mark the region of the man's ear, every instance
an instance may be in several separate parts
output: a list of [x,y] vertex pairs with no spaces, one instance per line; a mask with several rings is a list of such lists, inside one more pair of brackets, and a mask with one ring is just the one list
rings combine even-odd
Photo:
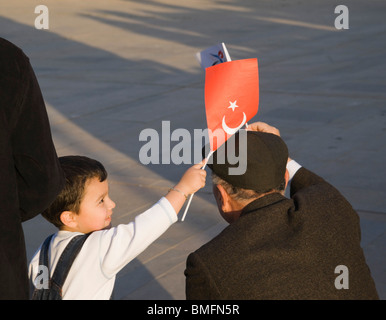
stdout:
[[226,213],[226,212],[230,212],[234,210],[233,209],[231,205],[231,199],[229,195],[226,191],[223,186],[219,185],[217,185],[218,195],[215,195],[221,198],[219,203],[219,201],[218,200],[218,205],[221,205],[221,210]]
[[286,168],[285,175],[285,188],[286,190],[289,180],[289,172]]
[[71,228],[75,227],[77,223],[76,220],[76,213],[75,213],[71,211],[63,211],[60,216],[60,219],[62,223],[66,226]]

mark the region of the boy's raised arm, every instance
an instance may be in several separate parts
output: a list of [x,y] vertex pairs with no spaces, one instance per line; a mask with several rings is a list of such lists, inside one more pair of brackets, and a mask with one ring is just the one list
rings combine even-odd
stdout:
[[204,160],[199,163],[194,165],[187,170],[177,185],[169,190],[168,194],[165,197],[170,203],[173,207],[177,215],[187,199],[189,195],[194,193],[205,186],[206,175],[206,171],[201,169],[204,164]]

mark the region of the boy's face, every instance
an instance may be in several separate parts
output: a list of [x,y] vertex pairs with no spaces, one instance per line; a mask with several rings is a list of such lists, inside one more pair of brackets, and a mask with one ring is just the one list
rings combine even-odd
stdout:
[[74,216],[76,227],[74,231],[85,233],[100,230],[110,225],[111,221],[111,216],[113,213],[112,209],[115,207],[115,203],[110,199],[108,193],[109,189],[107,180],[100,182],[98,178],[93,178],[86,183],[83,197],[78,214]]

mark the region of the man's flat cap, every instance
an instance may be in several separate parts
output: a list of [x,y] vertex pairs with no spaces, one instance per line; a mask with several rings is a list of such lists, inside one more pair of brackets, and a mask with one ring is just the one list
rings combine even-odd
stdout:
[[[278,136],[270,133],[242,130],[240,130],[215,151],[209,160],[208,167],[218,176],[232,185],[236,187],[253,190],[260,193],[267,192],[279,186],[283,181],[285,174],[288,157],[288,148],[282,139]],[[203,149],[204,154],[208,147]]]

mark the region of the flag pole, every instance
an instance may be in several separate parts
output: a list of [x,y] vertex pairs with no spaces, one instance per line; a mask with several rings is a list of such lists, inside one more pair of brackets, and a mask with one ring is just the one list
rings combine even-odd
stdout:
[[[194,195],[195,194],[191,194],[190,196],[187,204],[183,215],[181,219],[181,221],[184,221],[186,215],[191,203],[192,199]],[[210,157],[213,153],[213,151],[211,150],[208,155],[205,162],[203,167],[200,169],[204,170],[208,162]]]

